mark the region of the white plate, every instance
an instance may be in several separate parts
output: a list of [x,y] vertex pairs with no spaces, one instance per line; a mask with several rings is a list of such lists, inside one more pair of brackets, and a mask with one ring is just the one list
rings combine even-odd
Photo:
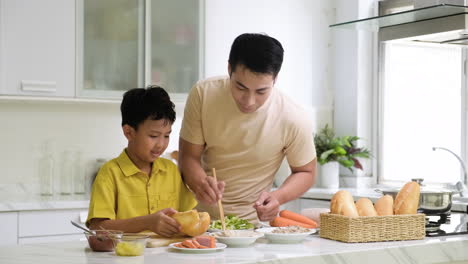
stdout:
[[230,247],[244,247],[248,246],[252,244],[259,238],[264,236],[264,234],[262,233],[257,232],[248,230],[229,230],[229,232],[232,232],[233,236],[223,236],[223,231],[219,232],[212,233],[209,235],[213,236],[219,241],[225,244]]
[[269,240],[273,243],[281,243],[286,244],[295,243],[299,243],[305,239],[308,236],[317,232],[317,230],[315,229],[309,229],[310,231],[309,232],[299,233],[272,233],[273,230],[277,229],[277,227],[271,227],[267,228],[263,228],[257,229],[254,231],[264,233],[266,238]]
[[178,243],[171,243],[169,246],[169,247],[177,250],[182,252],[189,253],[207,253],[214,252],[218,250],[222,250],[227,247],[225,244],[221,243],[216,243],[216,247],[214,248],[199,249],[189,248],[180,248],[173,245],[177,244],[181,242],[176,242]]

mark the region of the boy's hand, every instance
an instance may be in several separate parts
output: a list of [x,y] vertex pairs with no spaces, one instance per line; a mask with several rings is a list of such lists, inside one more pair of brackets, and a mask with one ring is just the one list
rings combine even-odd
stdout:
[[177,211],[171,208],[165,208],[155,213],[150,215],[150,220],[149,229],[154,232],[164,237],[170,237],[180,232],[180,224],[174,219],[170,216],[177,212]]

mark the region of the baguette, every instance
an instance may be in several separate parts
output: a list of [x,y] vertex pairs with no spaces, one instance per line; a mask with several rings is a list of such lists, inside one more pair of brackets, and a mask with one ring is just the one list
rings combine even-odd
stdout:
[[414,182],[407,182],[403,187],[398,193],[395,199],[394,206],[394,214],[416,214],[419,205],[420,193],[420,187],[418,183]]
[[376,211],[379,216],[385,216],[392,215],[394,214],[393,209],[393,203],[394,205],[393,197],[390,195],[385,195],[383,196],[377,200],[374,206]]
[[370,200],[367,198],[361,198],[356,202],[356,206],[359,216],[376,216],[378,215],[371,200]]
[[352,195],[347,191],[346,190],[342,190],[337,192],[336,192],[331,199],[330,210],[332,214],[338,214],[351,217],[358,217],[359,215],[356,208]]

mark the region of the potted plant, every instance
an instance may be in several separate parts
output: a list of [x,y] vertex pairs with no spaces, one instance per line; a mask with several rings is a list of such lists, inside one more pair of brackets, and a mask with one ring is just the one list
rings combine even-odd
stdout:
[[356,136],[350,136],[336,137],[334,130],[327,125],[313,136],[317,155],[317,159],[320,166],[319,175],[321,178],[323,187],[338,188],[339,178],[339,165],[341,165],[353,172],[354,168],[363,170],[363,167],[358,158],[370,158],[370,153],[369,149],[357,147],[356,143],[360,138]]

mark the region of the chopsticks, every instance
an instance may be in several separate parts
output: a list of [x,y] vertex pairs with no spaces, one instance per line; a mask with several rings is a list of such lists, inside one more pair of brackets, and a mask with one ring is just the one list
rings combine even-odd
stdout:
[[[224,232],[226,229],[224,214],[224,212],[221,199],[219,199],[218,202],[219,212],[222,225],[222,228]],[[217,179],[216,172],[215,168],[212,168],[213,178],[214,176],[215,182],[217,182]]]

